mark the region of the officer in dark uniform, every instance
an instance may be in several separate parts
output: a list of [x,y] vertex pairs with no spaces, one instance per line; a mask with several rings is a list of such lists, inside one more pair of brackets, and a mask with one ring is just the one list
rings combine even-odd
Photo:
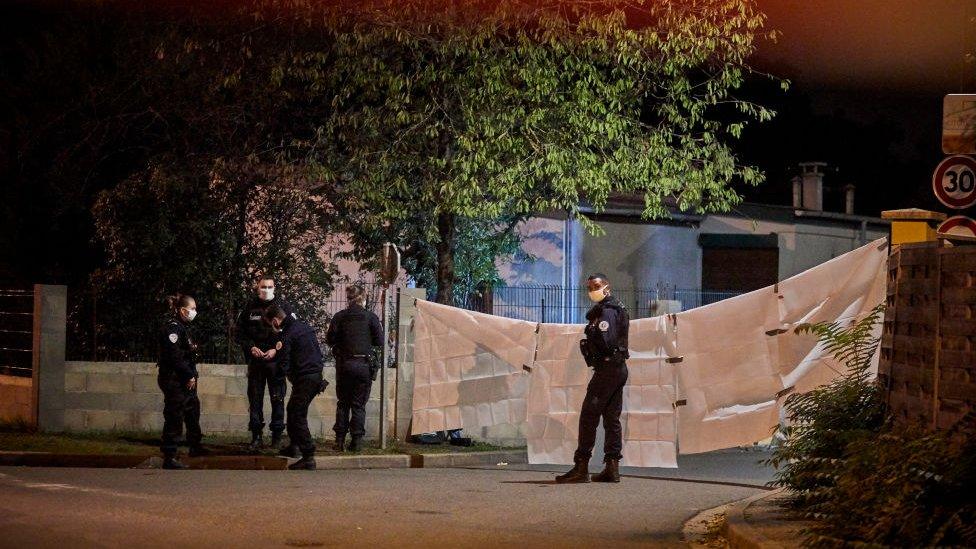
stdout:
[[383,345],[383,330],[378,316],[365,309],[366,292],[360,285],[348,286],[346,292],[348,306],[333,317],[326,336],[327,343],[332,347],[336,362],[336,378],[337,410],[334,428],[336,439],[334,449],[341,452],[344,448],[346,433],[351,434],[350,451],[359,451],[365,432],[366,404],[370,394],[372,382],[380,368],[373,349]]
[[622,457],[622,430],[620,420],[624,387],[628,377],[626,361],[629,357],[628,346],[629,316],[622,304],[610,293],[609,281],[605,275],[597,273],[590,276],[587,283],[590,299],[596,303],[587,313],[586,339],[580,342],[581,351],[588,366],[594,367],[594,373],[588,385],[579,421],[578,447],[574,456],[574,466],[572,470],[555,478],[558,483],[589,482],[588,465],[596,439],[596,430],[602,416],[605,432],[605,468],[601,473],[591,476],[594,482],[619,482],[619,461]]
[[207,454],[201,445],[202,434],[199,422],[200,416],[200,404],[196,390],[198,375],[196,365],[196,348],[189,330],[189,323],[196,317],[196,302],[191,296],[178,294],[167,298],[167,303],[172,315],[164,324],[160,334],[160,354],[158,362],[158,385],[164,394],[164,423],[161,444],[161,451],[164,457],[163,469],[184,469],[185,465],[176,459],[178,444],[185,423],[190,457]]
[[324,391],[328,384],[323,378],[324,359],[314,329],[285,312],[283,308],[277,305],[270,305],[265,313],[264,317],[269,326],[279,335],[278,354],[279,364],[284,370],[292,386],[291,396],[287,404],[287,428],[291,448],[297,448],[301,453],[302,459],[288,467],[293,470],[299,469],[314,470],[316,466],[314,456],[315,448],[313,439],[308,426],[308,411],[311,403],[315,396]]
[[247,360],[248,370],[249,429],[252,433],[251,450],[256,451],[262,447],[262,433],[264,425],[264,392],[267,385],[271,407],[271,420],[269,425],[272,447],[277,447],[285,427],[285,405],[286,383],[285,373],[279,366],[275,347],[278,337],[264,321],[264,314],[271,305],[276,305],[282,309],[287,316],[295,317],[291,306],[275,294],[275,280],[269,276],[262,276],[256,287],[257,293],[242,311],[237,321],[236,338]]

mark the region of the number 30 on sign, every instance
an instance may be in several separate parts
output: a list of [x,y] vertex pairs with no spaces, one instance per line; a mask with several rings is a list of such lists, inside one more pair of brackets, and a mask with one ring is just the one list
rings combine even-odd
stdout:
[[971,157],[963,155],[954,155],[947,158],[940,163],[933,174],[933,191],[941,203],[950,208],[957,209],[966,209],[976,204],[976,161]]

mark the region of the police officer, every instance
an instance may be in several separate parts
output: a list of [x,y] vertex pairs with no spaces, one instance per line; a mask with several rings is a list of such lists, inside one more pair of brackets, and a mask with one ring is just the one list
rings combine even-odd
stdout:
[[196,365],[196,349],[188,325],[197,316],[196,302],[191,296],[179,294],[167,298],[167,303],[171,316],[164,324],[160,334],[160,354],[158,362],[158,384],[164,396],[164,422],[161,444],[161,451],[164,457],[163,469],[186,469],[185,465],[176,459],[178,444],[185,423],[190,457],[207,454],[201,445],[202,434],[199,422],[200,416],[200,404],[196,390],[198,375]]
[[[314,329],[286,312],[281,306],[272,303],[264,313],[264,319],[279,336],[278,353],[280,367],[284,369],[288,379],[292,385],[292,392],[287,404],[287,429],[291,448],[297,448],[301,452],[302,459],[288,467],[293,470],[303,469],[314,470],[316,465],[314,457],[315,447],[308,425],[308,411],[311,403],[315,396],[324,391],[328,383],[323,378],[323,356]],[[283,449],[284,454],[290,449]]]
[[588,385],[579,421],[578,447],[574,456],[574,466],[572,470],[555,478],[558,483],[590,482],[588,465],[595,442],[597,426],[602,416],[605,432],[605,469],[600,473],[592,476],[593,482],[619,482],[619,461],[622,457],[622,430],[620,420],[624,387],[629,376],[627,370],[629,315],[620,302],[610,294],[609,280],[601,272],[590,276],[587,283],[590,299],[596,303],[586,314],[588,323],[585,329],[586,338],[579,344],[588,366],[594,367],[594,373]]
[[373,353],[375,347],[383,346],[383,330],[378,316],[365,309],[366,293],[363,287],[354,285],[346,288],[348,306],[333,317],[326,336],[327,343],[332,347],[336,362],[336,379],[337,409],[334,429],[336,438],[334,449],[339,452],[343,451],[347,432],[352,437],[348,449],[354,452],[361,450],[361,442],[365,432],[365,407],[369,397],[372,382],[380,366]]
[[282,432],[285,428],[285,406],[286,380],[284,372],[278,365],[275,346],[277,339],[276,335],[264,321],[264,314],[271,305],[276,305],[282,309],[287,316],[294,316],[291,306],[275,294],[275,282],[273,277],[264,274],[256,283],[256,294],[242,311],[237,321],[236,332],[236,340],[241,346],[248,365],[248,377],[247,394],[249,402],[249,429],[252,434],[251,451],[257,451],[263,446],[262,433],[264,425],[264,393],[267,386],[271,407],[271,420],[269,424],[272,447],[277,447],[280,442]]

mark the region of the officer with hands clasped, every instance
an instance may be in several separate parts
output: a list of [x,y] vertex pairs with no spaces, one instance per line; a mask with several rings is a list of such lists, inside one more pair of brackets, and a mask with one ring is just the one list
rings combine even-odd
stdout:
[[346,292],[348,306],[333,317],[326,336],[327,343],[332,347],[336,363],[336,379],[337,409],[334,430],[336,438],[334,450],[343,451],[347,433],[352,436],[348,451],[360,451],[365,431],[366,404],[370,394],[372,383],[380,366],[374,355],[374,349],[383,345],[383,328],[377,315],[365,309],[366,292],[360,285],[348,286]]
[[273,277],[265,274],[260,277],[256,284],[256,294],[242,311],[237,321],[236,330],[236,340],[241,347],[247,362],[247,393],[249,404],[249,429],[252,434],[250,451],[257,451],[263,446],[262,433],[264,425],[264,402],[265,386],[267,386],[271,405],[271,419],[269,426],[272,447],[277,447],[285,427],[285,406],[286,380],[284,372],[280,366],[275,347],[278,339],[275,333],[264,321],[264,314],[272,304],[282,309],[286,315],[294,318],[294,314],[290,305],[275,294],[275,281]]
[[620,416],[622,410],[623,390],[629,375],[626,360],[629,356],[628,347],[629,316],[625,308],[610,292],[609,282],[605,274],[597,273],[590,276],[587,283],[590,299],[596,303],[586,315],[588,323],[585,329],[586,338],[580,342],[581,351],[588,366],[595,370],[587,388],[579,420],[578,447],[574,456],[574,466],[572,470],[555,478],[558,483],[574,483],[589,482],[588,465],[596,439],[596,430],[602,416],[605,432],[605,469],[600,473],[592,476],[593,482],[619,482],[619,461],[622,457],[622,432]]
[[171,316],[163,325],[159,338],[160,351],[157,382],[164,396],[164,423],[160,450],[164,456],[163,469],[186,469],[185,465],[176,459],[179,439],[182,435],[184,422],[186,426],[186,439],[189,445],[189,455],[193,457],[208,454],[201,446],[202,434],[200,424],[200,403],[196,390],[198,375],[196,364],[196,347],[188,326],[198,314],[194,297],[178,294],[167,298],[167,303]]

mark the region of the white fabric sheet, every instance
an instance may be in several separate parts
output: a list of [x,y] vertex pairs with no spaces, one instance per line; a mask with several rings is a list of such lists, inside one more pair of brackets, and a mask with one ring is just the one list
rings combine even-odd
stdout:
[[522,367],[532,363],[535,346],[535,323],[509,319],[418,300],[415,326],[413,419],[411,433],[416,434],[443,430],[464,428],[478,435],[493,427],[508,426],[511,437],[518,436],[526,417],[525,400],[528,387],[528,374]]

